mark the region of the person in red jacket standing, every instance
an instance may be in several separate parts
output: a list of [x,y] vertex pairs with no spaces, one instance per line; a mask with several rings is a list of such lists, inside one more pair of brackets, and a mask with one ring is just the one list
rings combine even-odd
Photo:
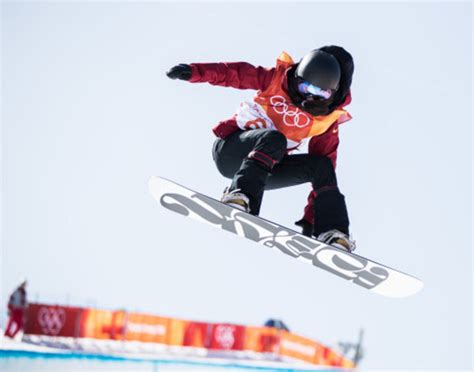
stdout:
[[9,320],[7,326],[5,330],[5,336],[12,338],[14,338],[19,331],[23,329],[24,323],[25,313],[28,306],[26,288],[27,282],[26,280],[22,282],[10,296],[8,304],[8,310]]
[[[295,223],[302,227],[303,234],[352,252],[356,245],[349,235],[349,220],[345,200],[338,187],[335,171],[338,143],[338,126],[352,118],[344,108],[352,101],[350,89],[354,67],[352,56],[342,47],[331,45],[311,51],[296,64],[286,52],[281,53],[274,68],[257,67],[245,62],[223,63],[197,63],[176,65],[167,72],[168,78],[242,89],[258,90],[252,101],[243,102],[233,117],[219,123],[213,130],[217,138],[213,147],[213,157],[219,171],[224,177],[232,179],[231,184],[225,191],[221,201],[255,215],[259,214],[264,191],[308,183],[313,185],[302,220]],[[305,139],[309,139],[308,154],[291,154]]]

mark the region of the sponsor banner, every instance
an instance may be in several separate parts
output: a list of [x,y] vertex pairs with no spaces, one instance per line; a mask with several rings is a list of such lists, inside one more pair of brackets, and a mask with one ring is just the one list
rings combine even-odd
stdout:
[[246,350],[263,353],[277,353],[278,351],[280,339],[279,330],[275,328],[265,327],[245,327],[245,333],[244,344],[243,349]]
[[282,331],[281,336],[279,354],[301,360],[318,365],[343,367],[348,368],[354,368],[354,364],[349,360],[345,358],[331,349],[319,343],[301,336],[287,332]]
[[83,308],[40,304],[30,304],[27,309],[26,315],[25,334],[53,336],[70,337],[78,337],[79,335],[80,320]]
[[311,363],[315,363],[316,357],[321,348],[321,345],[311,340],[295,334],[290,333],[285,331],[281,331],[280,345],[279,352],[280,355],[290,357],[301,360]]
[[82,316],[80,337],[85,337],[90,338],[101,339],[124,340],[125,326],[126,311],[113,311],[93,309],[85,309]]
[[240,325],[226,324],[213,324],[212,326],[210,342],[208,348],[218,350],[243,350],[244,339],[245,335],[245,327]]
[[26,315],[25,334],[32,335],[70,337],[81,337],[97,339],[135,341],[165,344],[178,347],[184,346],[204,349],[230,351],[238,351],[243,350],[284,356],[323,366],[335,366],[350,369],[354,368],[353,363],[331,349],[310,339],[275,328],[265,327],[248,327],[225,323],[220,324],[190,321],[122,311],[113,311],[41,304],[32,303],[28,307]]
[[170,319],[151,315],[134,313],[128,313],[126,317],[124,333],[124,339],[129,340],[146,342],[167,343],[167,339]]

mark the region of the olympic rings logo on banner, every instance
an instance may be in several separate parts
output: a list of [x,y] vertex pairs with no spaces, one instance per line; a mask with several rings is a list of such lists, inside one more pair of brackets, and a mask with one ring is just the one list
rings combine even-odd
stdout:
[[38,321],[44,334],[55,335],[59,334],[65,323],[66,319],[66,314],[64,309],[60,308],[55,308],[41,307],[38,312]]
[[299,128],[305,127],[311,124],[312,120],[309,116],[302,112],[297,110],[289,110],[289,106],[286,100],[283,96],[272,96],[270,99],[271,106],[275,112],[283,116],[283,121],[285,125],[291,127],[295,126]]

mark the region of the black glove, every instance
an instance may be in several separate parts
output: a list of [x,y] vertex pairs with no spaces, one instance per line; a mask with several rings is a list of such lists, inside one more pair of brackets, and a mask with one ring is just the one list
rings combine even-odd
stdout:
[[313,224],[310,223],[303,218],[304,219],[298,220],[300,221],[295,222],[295,225],[302,227],[302,234],[309,237],[312,237],[313,233]]
[[173,66],[170,70],[166,72],[166,74],[169,78],[174,80],[177,79],[183,80],[187,80],[191,79],[192,73],[191,67],[189,65],[185,64],[178,64],[180,65]]

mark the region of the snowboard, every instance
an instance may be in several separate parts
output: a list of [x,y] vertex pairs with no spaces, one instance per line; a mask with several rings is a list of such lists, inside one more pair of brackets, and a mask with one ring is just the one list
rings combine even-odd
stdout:
[[283,253],[300,261],[305,262],[365,289],[378,294],[390,297],[407,297],[420,291],[424,285],[420,279],[353,253],[337,248],[303,235],[279,224],[245,212],[222,203],[217,200],[161,177],[154,176],[149,179],[149,190],[159,204],[169,210],[241,236]]

